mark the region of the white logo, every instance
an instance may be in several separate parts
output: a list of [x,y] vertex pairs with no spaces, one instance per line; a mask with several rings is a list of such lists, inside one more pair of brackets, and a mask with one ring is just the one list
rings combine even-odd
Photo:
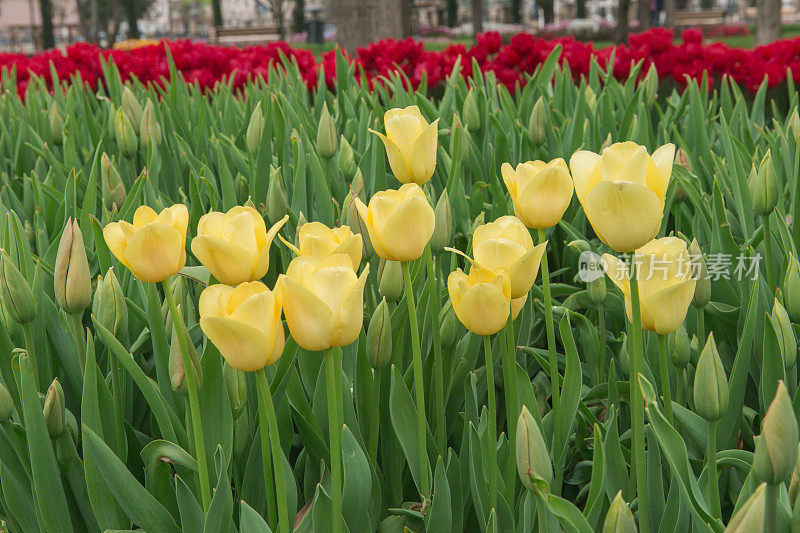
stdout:
[[582,252],[579,257],[578,264],[578,278],[582,281],[586,283],[602,278],[604,275],[604,271],[601,262],[601,256],[589,250]]

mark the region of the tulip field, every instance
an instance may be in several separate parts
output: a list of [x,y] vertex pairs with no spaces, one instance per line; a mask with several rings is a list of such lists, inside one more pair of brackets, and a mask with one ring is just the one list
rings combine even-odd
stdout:
[[797,359],[800,318],[800,117],[794,77],[740,85],[729,77],[665,80],[657,65],[600,63],[592,56],[577,76],[558,46],[510,88],[491,70],[459,57],[435,87],[392,70],[361,85],[364,70],[337,53],[334,75],[318,70],[313,84],[297,62],[272,63],[262,77],[244,81],[233,76],[207,86],[187,81],[169,57],[163,79],[145,83],[104,61],[97,85],[3,69],[0,104],[0,531],[22,533],[103,532],[553,532],[800,532],[799,388]]

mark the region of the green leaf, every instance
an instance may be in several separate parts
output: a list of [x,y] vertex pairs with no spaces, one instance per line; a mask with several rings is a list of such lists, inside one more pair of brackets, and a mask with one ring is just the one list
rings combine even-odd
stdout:
[[421,491],[420,480],[421,467],[427,470],[426,476],[430,479],[430,466],[428,462],[421,466],[417,444],[417,410],[410,393],[397,368],[392,364],[391,375],[391,383],[389,403],[390,418],[396,435],[400,444],[417,488]]

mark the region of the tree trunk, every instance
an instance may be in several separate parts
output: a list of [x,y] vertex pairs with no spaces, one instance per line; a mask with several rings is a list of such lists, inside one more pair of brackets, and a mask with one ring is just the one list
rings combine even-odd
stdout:
[[637,32],[642,32],[648,30],[651,25],[651,9],[650,0],[638,0],[638,20],[639,24],[637,28]]
[[554,23],[555,19],[554,12],[554,5],[553,1],[548,1],[544,2],[539,2],[539,6],[542,8],[544,19],[544,23],[545,25]]
[[630,0],[619,0],[617,16],[617,23],[615,39],[617,43],[621,44],[627,41],[629,30],[629,22]]
[[306,31],[305,16],[305,0],[295,0],[294,8],[292,16],[292,21],[293,31],[297,33],[301,33]]
[[522,0],[511,0],[511,22],[514,24],[522,24],[522,5],[523,4]]
[[586,0],[576,0],[576,19],[586,19]]
[[357,48],[364,46],[373,40],[376,23],[374,13],[377,9],[373,2],[364,2],[360,0],[336,0],[331,3],[331,20],[336,27],[338,45],[349,53],[354,54]]
[[284,4],[283,0],[269,0],[269,7],[273,22],[276,26],[281,40],[286,40],[286,32],[284,16]]
[[781,36],[781,13],[780,15],[781,0],[757,0],[756,39],[756,44],[766,44],[780,38]]
[[447,26],[451,28],[457,26],[458,10],[458,0],[447,0]]
[[[135,2],[130,0],[123,3],[125,10],[125,14],[128,25],[128,33],[127,37],[130,39],[140,39],[140,34],[138,26],[138,16]],[[93,0],[91,1],[95,2],[98,0]]]
[[664,16],[665,14],[664,22],[664,26],[671,29],[674,25],[674,15],[676,8],[676,0],[664,0]]
[[221,0],[211,0],[212,9],[213,23],[215,27],[223,27],[223,20],[221,6]]
[[477,35],[483,33],[483,0],[472,0],[472,12],[473,32],[473,36],[477,41]]
[[41,19],[41,44],[43,49],[50,49],[55,47],[52,17],[52,5],[51,0],[39,0],[40,13]]
[[97,44],[98,38],[98,34],[100,25],[99,22],[99,11],[98,4],[99,0],[90,0],[90,6],[89,41]]

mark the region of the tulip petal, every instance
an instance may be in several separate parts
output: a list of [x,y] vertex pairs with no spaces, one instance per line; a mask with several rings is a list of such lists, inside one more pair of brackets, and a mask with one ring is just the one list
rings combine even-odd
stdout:
[[524,307],[528,297],[527,293],[521,297],[511,300],[510,305],[511,319],[515,320]]
[[501,175],[505,185],[509,193],[512,198],[515,202],[517,193],[516,188],[516,173],[513,167],[507,162],[506,162],[501,165]]
[[573,182],[567,170],[555,165],[542,170],[532,179],[528,180],[524,187],[518,191],[517,203],[515,207],[520,211],[528,227],[539,229],[549,228],[558,223],[571,202],[573,191]]
[[[387,259],[404,262],[415,260],[421,256],[433,233],[435,225],[435,212],[423,195],[406,198],[389,217],[380,233],[384,242],[392,246],[385,246],[390,255]],[[415,231],[408,231],[411,227]]]
[[611,280],[621,291],[626,296],[630,294],[630,283],[627,265],[617,257],[610,254],[603,254],[601,260],[601,264],[606,274]]
[[277,329],[275,325],[281,321],[275,320],[277,304],[275,294],[268,290],[264,291],[250,296],[243,300],[230,315],[231,318],[248,325],[260,331],[269,339],[273,338]]
[[334,337],[334,346],[346,346],[352,344],[359,337],[363,324],[363,291],[369,271],[369,265],[367,264],[358,279],[350,285],[349,290],[345,295],[338,310],[337,330]]
[[545,241],[532,249],[512,264],[510,270],[510,297],[513,299],[520,298],[526,294],[532,287],[538,273],[542,256],[546,251],[547,242]]
[[435,170],[436,161],[438,130],[438,118],[429,125],[424,128],[414,142],[410,158],[410,176],[415,183],[422,185],[430,180]]
[[145,205],[142,205],[136,209],[133,217],[132,224],[138,228],[150,223],[154,222],[158,216],[158,213],[150,207]]
[[130,264],[125,257],[125,252],[128,244],[137,231],[136,227],[124,221],[109,223],[103,230],[104,239],[110,250],[114,255],[126,268],[131,269]]
[[200,316],[208,318],[217,317],[228,317],[227,304],[231,294],[235,288],[222,284],[215,284],[207,287],[203,290],[199,298],[198,309]]
[[379,136],[383,142],[386,150],[387,156],[392,172],[399,181],[403,183],[408,183],[413,181],[411,177],[405,157],[400,147],[393,141],[382,133],[372,130],[368,130]]
[[378,256],[384,259],[389,259],[389,254],[383,246],[379,236],[373,225],[370,221],[371,219],[368,208],[359,198],[355,198],[355,202],[356,208],[361,219],[362,219],[367,230],[370,241],[375,252]]
[[188,208],[183,204],[175,204],[167,209],[171,212],[172,220],[172,227],[179,231],[185,241],[188,225]]
[[689,306],[693,297],[696,283],[695,279],[689,279],[652,294],[645,301],[648,312],[652,318],[652,329],[660,334],[665,335],[677,330],[684,321]]
[[660,147],[654,151],[651,157],[652,162],[657,172],[657,179],[651,181],[650,174],[648,174],[648,187],[655,192],[660,199],[664,200],[671,177],[673,164],[675,156],[675,148],[674,144],[669,143]]
[[238,245],[216,236],[194,237],[191,244],[191,249],[196,258],[204,265],[219,282],[229,285],[236,285],[253,279],[253,265],[257,260],[254,253],[245,249]]
[[130,264],[131,271],[138,280],[155,283],[162,281],[175,274],[183,267],[183,258],[185,261],[184,241],[179,231],[172,227],[160,224],[150,223],[138,230],[129,242],[125,252],[125,257]]
[[630,252],[642,246],[655,237],[659,230],[663,214],[659,198],[647,186],[625,181],[602,181],[593,188],[587,197],[584,207],[587,218],[602,241],[618,252]]
[[459,305],[454,305],[455,312],[460,321],[472,332],[479,335],[490,335],[498,332],[506,323],[510,314],[510,302],[497,287],[490,283],[480,283],[469,288],[463,295]]
[[197,227],[197,236],[216,235],[221,235],[225,228],[227,218],[225,213],[214,211],[205,214],[199,219]]
[[200,325],[202,330],[208,338],[217,348],[230,366],[242,371],[254,371],[259,370],[271,362],[275,341],[267,337],[264,333],[249,325],[230,318],[200,318]]
[[269,259],[270,249],[275,237],[289,219],[289,215],[285,215],[282,219],[274,223],[266,233],[264,238],[263,245],[260,249],[258,260],[250,278],[256,280],[263,278],[268,272],[270,263]]
[[600,164],[600,155],[592,152],[583,150],[574,153],[570,159],[569,165],[574,184],[575,192],[581,204],[585,206],[587,197],[590,191],[601,181],[602,173],[602,167]]
[[[454,308],[460,304],[463,294],[462,288],[465,288],[464,282],[468,276],[459,268],[449,274],[447,282],[448,292]],[[468,287],[467,283],[466,287]]]
[[283,275],[279,278],[280,289],[284,302],[284,313],[291,334],[297,344],[310,351],[320,351],[331,348],[336,326],[334,314],[319,298],[304,287],[287,276]]

